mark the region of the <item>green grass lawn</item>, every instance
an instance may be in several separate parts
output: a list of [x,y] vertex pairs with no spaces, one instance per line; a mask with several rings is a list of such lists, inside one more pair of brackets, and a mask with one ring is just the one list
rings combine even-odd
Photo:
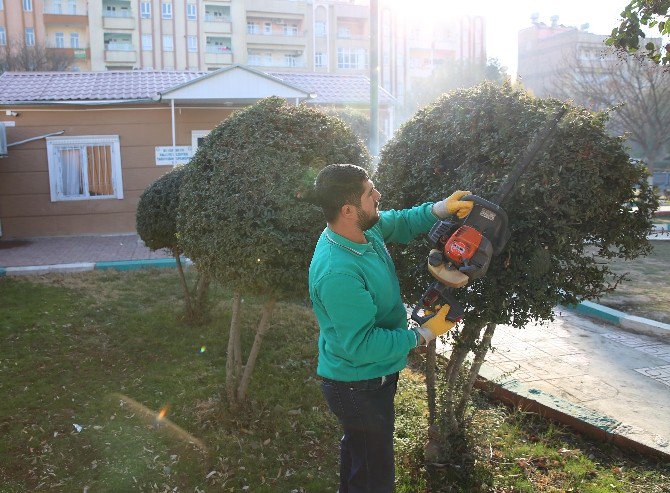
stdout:
[[670,324],[670,241],[653,241],[653,252],[649,256],[627,261],[617,260],[611,262],[612,270],[619,275],[626,274],[626,279],[619,285],[615,291],[604,296],[598,301],[603,305],[623,311],[630,314],[649,318]]
[[[100,272],[21,279],[0,278],[0,492],[51,491],[167,491],[334,492],[337,488],[338,426],[323,402],[315,376],[317,331],[311,311],[302,305],[280,304],[262,350],[250,389],[251,402],[237,414],[230,414],[221,400],[230,305],[227,292],[216,288],[212,323],[199,327],[188,326],[180,319],[180,292],[176,274],[168,269],[130,273]],[[532,414],[507,409],[480,395],[476,399],[465,462],[456,478],[439,482],[425,473],[421,454],[426,426],[425,392],[420,371],[411,368],[403,372],[397,403],[398,492],[422,492],[433,483],[432,491],[491,491],[670,492],[670,468],[585,439]],[[255,300],[244,300],[244,344],[248,351],[259,307]],[[162,408],[168,413],[162,421],[155,418]]]

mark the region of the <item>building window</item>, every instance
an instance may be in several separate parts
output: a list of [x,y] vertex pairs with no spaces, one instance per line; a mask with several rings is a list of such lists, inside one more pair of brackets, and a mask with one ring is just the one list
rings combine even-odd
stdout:
[[55,35],[55,47],[58,48],[64,48],[64,33],[60,32],[56,32]]
[[197,8],[196,4],[189,3],[188,5],[187,3],[187,19],[190,20],[196,20],[197,18]]
[[253,53],[248,53],[247,58],[247,64],[252,65],[258,66],[261,65],[261,58],[259,54]]
[[23,10],[26,11],[32,11],[33,9],[32,0],[23,0]]
[[0,10],[4,10],[4,0],[0,0]]
[[170,3],[162,3],[162,18],[165,19],[172,19],[172,4]]
[[287,67],[295,67],[299,65],[298,61],[300,56],[291,54],[285,54],[284,57],[284,65]]
[[26,46],[34,46],[35,44],[35,37],[34,28],[26,28],[25,31],[25,42]]
[[4,27],[0,27],[0,45],[5,46],[7,43],[6,35],[6,31]]
[[249,21],[247,23],[247,34],[256,35],[260,33],[260,27],[257,23]]
[[347,39],[351,37],[351,33],[349,28],[345,27],[340,27],[338,30],[338,38],[343,38]]
[[61,0],[53,0],[52,5],[50,10],[45,4],[45,13],[62,14],[62,5]]
[[365,69],[367,66],[367,54],[365,49],[359,48],[337,48],[337,68],[346,69]]
[[324,53],[322,52],[316,52],[315,55],[315,68],[322,68],[325,66]]
[[287,36],[297,36],[298,32],[298,28],[297,25],[285,25],[284,28],[284,35]]
[[47,138],[47,151],[51,197],[51,201],[104,199],[114,198],[123,199],[119,140],[118,136],[82,136],[78,137],[57,137]]
[[192,130],[192,152],[194,155],[198,148],[203,142],[206,137],[210,132],[210,130]]
[[73,48],[77,49],[80,47],[79,40],[79,33],[73,32],[74,33],[70,33],[70,47]]
[[170,52],[174,51],[174,45],[173,36],[171,35],[163,35],[163,51]]
[[271,35],[272,33],[272,24],[269,22],[265,22],[263,28],[263,34],[266,35]]
[[187,37],[188,51],[191,52],[197,52],[198,50],[198,40],[197,36],[189,36]]
[[142,50],[145,51],[150,51],[153,49],[152,36],[151,34],[144,34],[141,36],[141,40]]
[[143,18],[147,19],[151,18],[151,2],[146,1],[142,1],[140,6],[141,18]]
[[68,0],[68,13],[71,15],[76,15],[77,13],[77,9],[76,0]]
[[264,54],[263,59],[261,65],[268,66],[273,66],[273,60],[272,53],[268,53],[270,52]]
[[315,36],[318,37],[325,37],[326,35],[326,23],[322,21],[317,21],[315,24]]

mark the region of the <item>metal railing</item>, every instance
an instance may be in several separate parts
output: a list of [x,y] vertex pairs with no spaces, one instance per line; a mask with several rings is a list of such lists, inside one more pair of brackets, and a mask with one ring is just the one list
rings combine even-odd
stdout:
[[109,42],[105,44],[105,51],[136,51],[132,43]]
[[69,5],[65,7],[62,5],[45,5],[44,10],[44,14],[65,15],[79,15],[84,16],[86,15],[85,11],[79,12],[77,10],[77,5]]
[[208,22],[231,22],[231,17],[229,16],[222,16],[205,13],[205,21]]
[[232,49],[226,46],[210,45],[206,45],[205,51],[206,53],[227,54],[232,54]]
[[133,13],[129,10],[121,10],[117,11],[103,11],[103,17],[124,18],[129,18],[133,17]]

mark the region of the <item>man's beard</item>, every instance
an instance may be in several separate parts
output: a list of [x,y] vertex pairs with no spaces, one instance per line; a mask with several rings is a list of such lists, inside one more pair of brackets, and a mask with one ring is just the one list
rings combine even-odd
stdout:
[[373,227],[379,220],[379,215],[377,211],[373,214],[369,214],[364,211],[360,208],[357,208],[357,224],[361,231],[366,231]]

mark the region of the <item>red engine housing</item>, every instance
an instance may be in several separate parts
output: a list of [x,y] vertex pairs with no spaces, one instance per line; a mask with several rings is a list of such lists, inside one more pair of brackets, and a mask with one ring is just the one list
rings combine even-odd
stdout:
[[444,247],[444,255],[456,264],[461,266],[471,260],[478,250],[482,239],[482,234],[476,229],[466,225],[462,225],[457,230],[448,240]]

